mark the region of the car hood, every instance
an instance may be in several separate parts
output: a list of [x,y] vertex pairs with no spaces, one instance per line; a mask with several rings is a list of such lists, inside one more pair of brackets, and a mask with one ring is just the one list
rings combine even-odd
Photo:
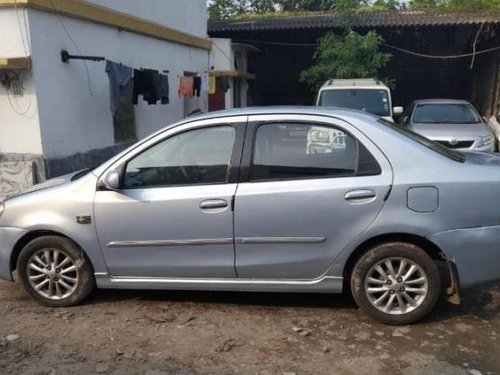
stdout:
[[492,134],[488,127],[483,124],[460,124],[438,123],[436,124],[412,124],[410,127],[411,130],[424,136],[430,138],[457,138],[459,139],[465,137],[480,137],[487,136]]
[[53,187],[62,185],[72,181],[74,177],[80,174],[86,170],[80,170],[75,172],[74,172],[54,178],[38,184],[36,184],[18,193],[9,196],[4,200],[8,200],[37,191],[48,189]]
[[466,151],[468,152],[462,152],[466,159],[466,163],[470,164],[479,165],[487,165],[496,166],[500,167],[500,154],[492,152]]

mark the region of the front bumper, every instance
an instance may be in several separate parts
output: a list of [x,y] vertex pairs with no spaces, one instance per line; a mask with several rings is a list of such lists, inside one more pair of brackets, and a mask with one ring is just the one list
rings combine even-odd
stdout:
[[10,262],[13,249],[18,240],[22,238],[27,232],[27,231],[16,228],[4,227],[0,227],[0,279],[8,280],[9,281],[13,281],[12,274],[10,266]]
[[449,261],[454,263],[457,270],[460,287],[468,287],[491,281],[500,280],[500,226],[491,226],[489,227],[483,227],[460,229],[442,232],[429,236],[428,239],[439,247],[447,256]]

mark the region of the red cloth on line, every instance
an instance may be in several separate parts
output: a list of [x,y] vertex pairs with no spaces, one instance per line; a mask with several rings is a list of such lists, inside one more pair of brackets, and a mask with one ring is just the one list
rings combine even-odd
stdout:
[[193,97],[194,95],[194,78],[189,76],[183,76],[181,77],[180,77],[178,93],[180,97],[184,96]]

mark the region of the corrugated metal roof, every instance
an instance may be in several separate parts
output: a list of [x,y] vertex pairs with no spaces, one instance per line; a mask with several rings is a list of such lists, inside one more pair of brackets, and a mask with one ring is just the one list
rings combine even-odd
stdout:
[[295,15],[282,15],[275,17],[265,17],[246,20],[233,20],[209,21],[208,30],[210,34],[219,32],[230,31],[274,30],[287,29],[330,28],[339,28],[349,25],[353,27],[401,27],[424,26],[459,25],[490,23],[500,24],[500,13],[461,13],[457,12],[439,13],[419,11],[397,11],[375,12],[367,11],[348,15],[330,12],[314,12]]

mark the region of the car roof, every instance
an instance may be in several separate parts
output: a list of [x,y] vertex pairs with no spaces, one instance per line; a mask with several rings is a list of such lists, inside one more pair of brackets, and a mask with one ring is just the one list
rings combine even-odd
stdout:
[[332,88],[388,88],[384,83],[378,80],[371,78],[367,78],[363,79],[331,79],[327,81],[322,85],[321,89]]
[[413,101],[413,104],[466,104],[471,105],[470,103],[464,100],[452,99],[420,99],[422,100],[417,100]]
[[201,120],[237,116],[270,115],[288,114],[307,115],[316,115],[332,117],[339,117],[348,121],[354,119],[359,119],[364,120],[377,118],[379,117],[366,112],[337,107],[297,106],[265,106],[263,107],[247,107],[230,109],[198,114],[188,117],[181,121],[182,124],[194,120]]

